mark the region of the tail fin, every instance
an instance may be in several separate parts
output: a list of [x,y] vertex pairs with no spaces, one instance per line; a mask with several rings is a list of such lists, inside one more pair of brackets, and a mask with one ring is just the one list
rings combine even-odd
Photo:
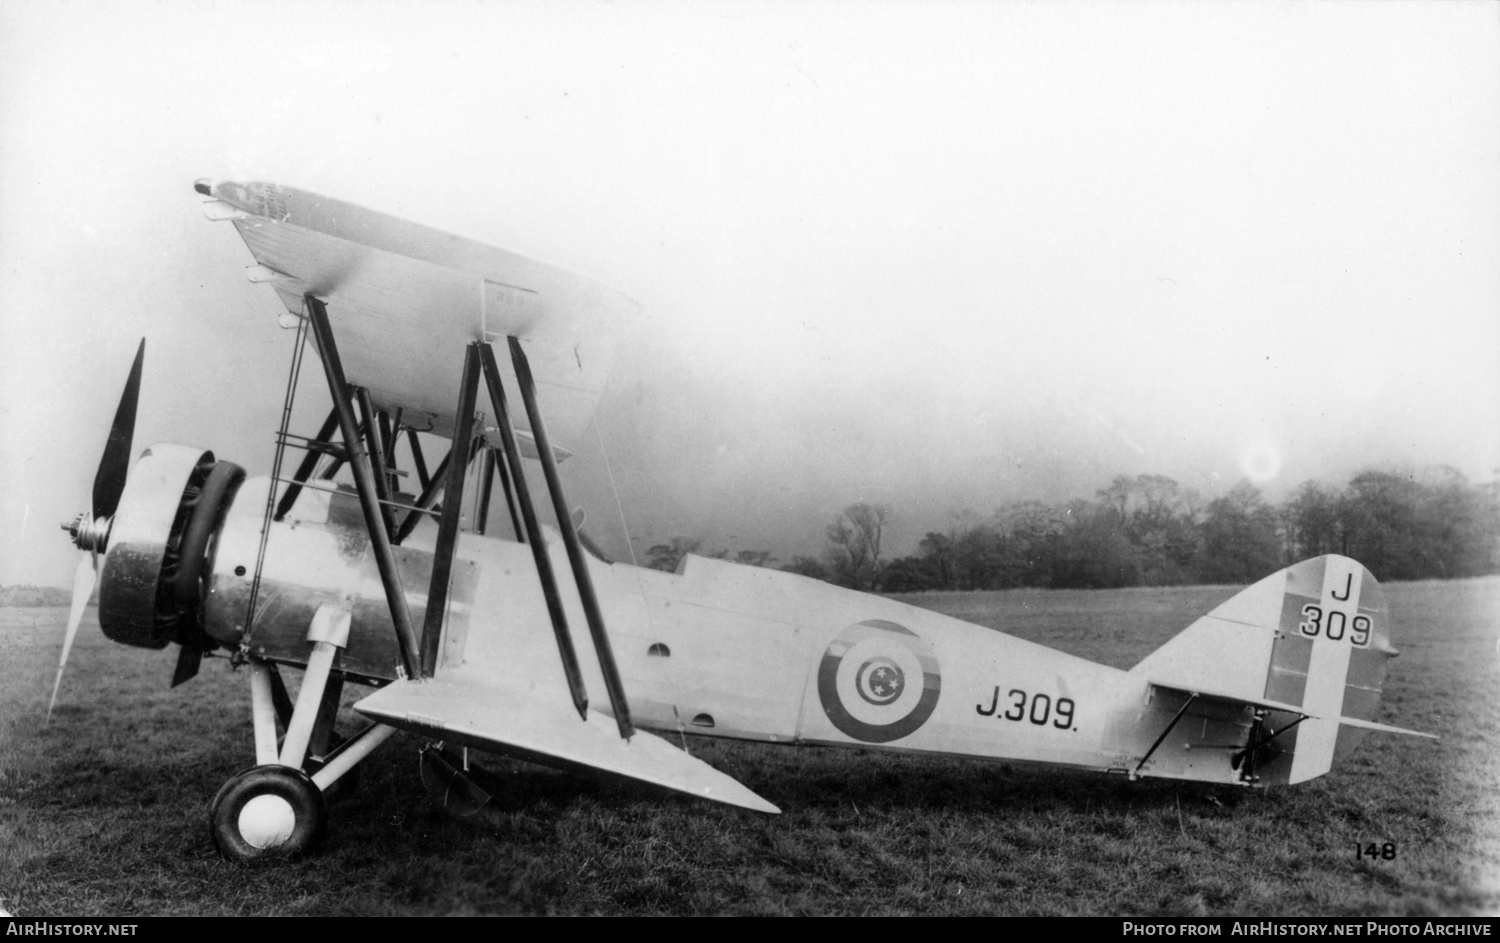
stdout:
[[1296,709],[1271,720],[1297,724],[1275,739],[1275,756],[1256,763],[1262,782],[1296,783],[1327,773],[1335,759],[1349,752],[1366,729],[1390,729],[1374,722],[1388,661],[1396,652],[1390,643],[1390,624],[1384,592],[1368,570],[1348,557],[1328,555],[1299,563],[1250,586],[1186,629],[1130,670],[1157,685],[1263,707],[1266,701]]

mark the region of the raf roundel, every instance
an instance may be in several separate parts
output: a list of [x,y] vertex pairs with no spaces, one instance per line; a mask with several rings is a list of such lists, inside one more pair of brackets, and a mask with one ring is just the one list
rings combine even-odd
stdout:
[[930,646],[910,630],[887,620],[869,620],[849,627],[835,638],[823,655],[818,672],[818,693],[825,713],[836,728],[853,739],[871,743],[887,743],[909,735],[923,725],[935,710],[941,687],[940,669]]

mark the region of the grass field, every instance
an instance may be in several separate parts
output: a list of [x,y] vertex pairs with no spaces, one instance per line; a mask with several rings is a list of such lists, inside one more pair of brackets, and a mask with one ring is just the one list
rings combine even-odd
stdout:
[[[331,829],[318,854],[290,863],[246,870],[220,860],[207,838],[207,807],[221,784],[252,757],[247,681],[213,660],[191,684],[168,691],[173,656],[109,644],[86,620],[52,724],[43,724],[66,611],[0,609],[0,908],[22,916],[173,914],[778,914],[1427,915],[1496,914],[1500,904],[1500,578],[1387,585],[1402,656],[1392,663],[1381,720],[1442,735],[1442,741],[1371,734],[1352,758],[1312,783],[1268,792],[1143,782],[959,760],[688,740],[691,750],[782,807],[784,815],[768,817],[502,760],[488,764],[499,787],[491,806],[464,820],[429,804],[417,776],[418,740],[401,734],[364,764],[359,789],[331,804]],[[1234,591],[1226,586],[1151,590],[928,594],[910,601],[1112,665],[1126,668]],[[1395,860],[1358,858],[1357,844],[1394,844]]]

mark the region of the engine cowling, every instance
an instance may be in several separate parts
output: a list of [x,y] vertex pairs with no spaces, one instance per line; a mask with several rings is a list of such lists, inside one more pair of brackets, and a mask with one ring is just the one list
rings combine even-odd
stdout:
[[217,533],[244,477],[244,470],[232,463],[216,461],[213,452],[183,445],[157,444],[143,452],[132,470],[110,527],[100,579],[99,618],[104,634],[115,642],[158,650],[173,642],[205,651],[217,646],[203,630],[202,614],[206,574],[210,574]]
[[[307,658],[307,628],[320,604],[330,603],[350,608],[353,628],[336,666],[344,675],[380,682],[394,679],[400,658],[382,584],[357,498],[352,491],[307,490],[285,521],[273,521],[264,535],[264,512],[273,482],[267,478],[246,479],[240,466],[217,460],[211,450],[160,443],[143,452],[134,464],[113,518],[102,537],[99,620],[105,635],[116,643],[159,650],[175,642],[183,648],[174,684],[192,676],[202,652],[242,648],[253,657],[297,666]],[[425,619],[427,589],[433,566],[432,551],[399,546],[393,548],[412,618],[419,624]],[[461,561],[451,575],[447,644],[461,648],[479,575],[474,561]],[[256,585],[261,593],[251,634],[245,628]]]

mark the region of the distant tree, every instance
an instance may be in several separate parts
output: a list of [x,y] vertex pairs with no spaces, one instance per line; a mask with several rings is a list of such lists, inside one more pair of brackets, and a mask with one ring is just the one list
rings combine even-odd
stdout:
[[1068,524],[1060,537],[1058,553],[1049,585],[1058,588],[1109,588],[1139,585],[1140,573],[1134,548],[1118,516],[1111,507],[1075,499],[1064,511]]
[[891,560],[884,568],[881,574],[881,591],[888,593],[909,593],[944,588],[939,575],[928,558],[914,555]]
[[954,544],[954,582],[959,588],[971,590],[995,589],[1005,587],[1007,536],[995,520],[991,519],[976,524],[960,534]]
[[831,582],[830,574],[826,565],[820,560],[806,556],[795,556],[792,561],[779,568],[784,572],[789,572]]
[[775,557],[771,552],[766,550],[739,550],[735,556],[735,562],[746,565],[760,567],[772,567]]
[[1201,582],[1235,584],[1252,582],[1277,570],[1281,565],[1282,551],[1277,512],[1265,502],[1259,489],[1245,480],[1235,485],[1228,494],[1209,503],[1200,530],[1204,541],[1197,574]]
[[928,532],[919,543],[917,556],[923,569],[927,575],[928,588],[954,588],[955,547],[953,537],[939,532]]
[[1500,508],[1492,487],[1471,485],[1459,470],[1438,465],[1416,474],[1366,469],[1355,476],[1340,493],[1309,481],[1300,487],[1284,508],[1289,557],[1302,558],[1328,553],[1342,553],[1358,559],[1382,579],[1451,578],[1497,572],[1500,567]]
[[1287,535],[1287,564],[1328,553],[1341,553],[1345,551],[1345,532],[1341,512],[1339,495],[1311,481],[1301,484],[1283,507],[1282,513]]
[[1198,550],[1196,524],[1198,498],[1191,490],[1183,489],[1173,479],[1159,475],[1141,475],[1134,478],[1119,475],[1097,497],[1116,517],[1133,548],[1140,582],[1150,585],[1166,585],[1184,582],[1190,574]]
[[1001,508],[998,515],[1010,536],[1009,556],[1014,568],[1008,585],[1037,587],[1052,585],[1063,537],[1068,527],[1067,515],[1063,510],[1034,501],[1012,503]]
[[1346,534],[1344,552],[1359,560],[1380,579],[1416,579],[1426,575],[1419,547],[1421,540],[1418,532],[1420,489],[1414,476],[1370,470],[1356,474],[1345,490],[1340,507],[1340,515]]
[[845,507],[826,528],[827,546],[825,553],[834,582],[858,589],[869,589],[877,584],[881,567],[881,545],[888,507],[859,502]]
[[1500,561],[1500,508],[1492,488],[1472,486],[1461,472],[1449,466],[1439,466],[1424,470],[1416,512],[1416,530],[1420,540],[1417,550],[1425,576],[1443,578],[1466,577],[1496,572]]
[[676,572],[684,556],[697,551],[701,543],[698,539],[674,536],[669,543],[655,545],[647,550],[648,567],[669,572]]

